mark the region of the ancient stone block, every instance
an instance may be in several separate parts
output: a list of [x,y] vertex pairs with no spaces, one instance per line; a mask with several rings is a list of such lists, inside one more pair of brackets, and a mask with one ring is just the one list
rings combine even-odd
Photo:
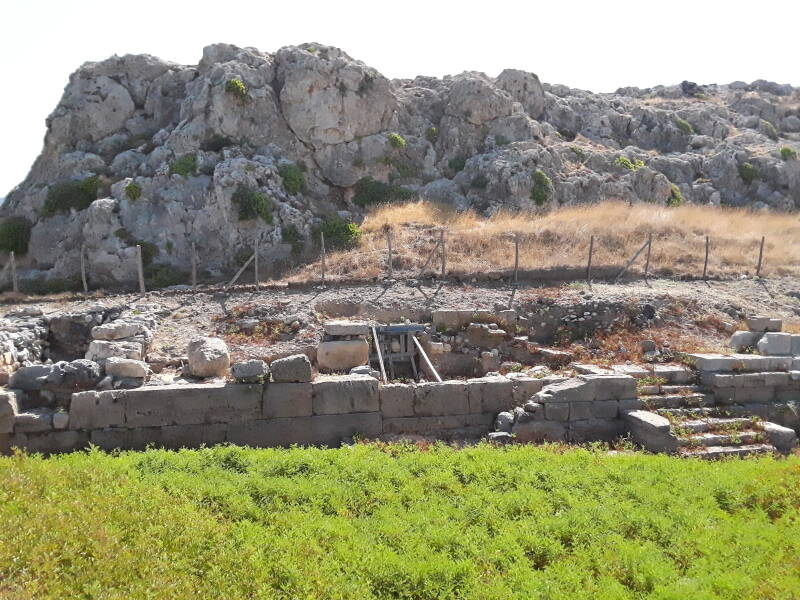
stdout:
[[673,452],[677,450],[678,444],[677,437],[670,432],[670,423],[667,419],[649,411],[634,410],[623,413],[623,419],[634,441],[650,451],[657,452]]
[[0,434],[7,434],[13,432],[15,419],[19,409],[16,393],[9,391],[0,391]]
[[363,375],[348,375],[344,376],[336,376],[320,377],[312,384],[313,406],[313,414],[320,415],[374,412],[379,411],[378,381],[373,378]]
[[87,391],[73,394],[71,399],[69,413],[69,429],[73,430],[86,429],[97,429],[125,425],[125,409],[122,399],[123,392],[115,391],[98,392],[92,391]]
[[370,332],[370,323],[366,321],[333,320],[324,322],[323,326],[325,333],[334,336],[349,336],[368,335]]
[[53,430],[52,420],[53,410],[48,408],[33,408],[17,413],[14,423],[14,433],[26,433],[48,431]]
[[460,429],[466,427],[466,415],[452,415],[448,416],[410,417],[386,418],[383,419],[383,432],[386,434],[433,434]]
[[792,348],[792,335],[787,333],[765,333],[763,337],[757,342],[758,351],[763,354],[771,356],[775,356],[790,355]]
[[598,400],[591,403],[591,417],[594,419],[615,419],[618,417],[619,409],[619,401],[615,400]]
[[416,386],[414,405],[415,415],[421,416],[461,415],[470,413],[466,383],[459,381],[447,381],[439,383],[423,383]]
[[592,412],[591,407],[594,402],[574,402],[569,404],[570,409],[569,416],[569,421],[584,420],[592,418]]
[[557,403],[548,403],[544,404],[546,420],[555,421],[569,421],[570,404],[565,402],[559,402]]
[[379,387],[380,409],[384,419],[400,417],[410,417],[414,415],[414,403],[415,389],[413,385],[399,384],[387,384]]
[[551,384],[544,387],[541,392],[535,395],[536,402],[546,403],[573,402],[580,401],[590,401],[594,400],[595,390],[594,382],[590,380],[588,381],[581,378],[573,378],[562,382]]
[[367,364],[369,359],[369,343],[364,339],[357,339],[353,340],[333,341],[321,342],[317,349],[317,361],[318,367],[322,370],[337,372],[348,371],[354,367]]
[[511,374],[507,377],[512,381],[512,394],[515,405],[521,405],[530,400],[532,396],[540,391],[544,385],[542,379],[516,374]]
[[584,420],[571,421],[569,425],[568,437],[569,441],[576,443],[581,443],[595,441],[611,441],[617,438],[625,432],[625,426],[623,421],[615,419],[588,419]]
[[527,443],[556,442],[562,442],[567,440],[567,428],[566,424],[552,421],[534,421],[518,422],[513,425],[512,432],[518,442]]
[[487,324],[477,323],[472,323],[467,327],[466,334],[466,340],[469,345],[485,349],[492,349],[497,347],[505,340],[507,333],[501,329],[491,329]]
[[89,345],[86,355],[86,359],[103,364],[109,357],[115,357],[139,360],[143,360],[143,348],[142,344],[135,342],[109,341],[93,340]]
[[355,436],[371,439],[379,437],[383,432],[382,418],[380,412],[372,412],[368,413],[332,414],[315,416],[311,417],[311,427],[313,443],[329,446],[338,446],[342,441],[346,441]]
[[88,445],[89,440],[89,436],[88,432],[71,431],[48,431],[39,433],[27,433],[13,436],[17,439],[13,442],[17,447],[24,448],[31,453],[37,453],[52,454],[76,451],[81,449]]
[[287,447],[293,444],[308,445],[314,442],[311,423],[313,417],[286,418],[264,419],[228,424],[226,440],[230,443],[255,447]]
[[269,377],[269,367],[264,361],[254,359],[252,360],[238,362],[231,364],[231,375],[238,383],[262,383]]
[[513,384],[509,379],[501,376],[492,376],[467,380],[466,387],[469,403],[469,411],[473,413],[488,412],[497,412],[510,409],[514,407]]
[[637,388],[636,381],[633,377],[619,374],[617,375],[582,375],[578,378],[593,385],[594,390],[594,394],[593,398],[597,400],[610,400],[631,399],[637,397]]
[[297,354],[272,361],[270,365],[273,381],[280,383],[297,383],[310,382],[312,375],[311,363],[306,355],[302,354]]
[[146,362],[137,360],[115,357],[109,357],[105,363],[105,370],[107,374],[114,377],[129,378],[146,378],[149,373],[149,368]]
[[759,332],[745,331],[737,331],[732,336],[729,342],[729,346],[737,352],[741,352],[747,348],[755,348],[756,344],[762,338],[763,333]]
[[762,426],[768,440],[777,450],[783,453],[788,453],[798,446],[798,437],[796,433],[793,429],[769,422],[765,422]]
[[125,408],[125,425],[130,428],[142,427],[212,423],[224,423],[255,419],[261,416],[261,404],[262,386],[253,384],[215,384],[199,385],[175,385],[140,388],[121,392]]
[[312,383],[276,383],[272,382],[264,385],[262,416],[266,418],[310,417],[312,413]]

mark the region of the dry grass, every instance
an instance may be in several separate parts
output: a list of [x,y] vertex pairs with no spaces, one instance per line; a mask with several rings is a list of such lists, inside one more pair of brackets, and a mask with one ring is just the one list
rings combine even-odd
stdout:
[[[711,246],[708,271],[710,277],[731,277],[755,274],[761,236],[766,236],[762,275],[773,276],[793,275],[800,272],[800,217],[794,214],[758,213],[745,210],[688,205],[674,208],[645,204],[630,205],[616,201],[571,207],[544,214],[502,212],[486,219],[471,211],[459,212],[422,201],[379,206],[364,220],[362,240],[359,249],[328,255],[328,277],[367,279],[384,276],[387,255],[384,227],[392,228],[395,276],[416,276],[438,239],[438,228],[446,229],[448,273],[462,275],[511,270],[514,263],[513,232],[520,236],[520,269],[586,266],[590,236],[595,236],[593,264],[599,268],[624,265],[652,233],[651,272],[666,276],[700,276],[703,268],[705,236],[710,236]],[[294,280],[317,277],[320,265],[306,265],[293,275]],[[439,268],[438,252],[428,268],[433,271]],[[636,264],[642,269],[644,262],[643,252]]]

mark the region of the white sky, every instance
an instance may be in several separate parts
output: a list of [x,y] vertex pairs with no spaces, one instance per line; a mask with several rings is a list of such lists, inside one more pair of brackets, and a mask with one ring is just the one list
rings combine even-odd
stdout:
[[418,0],[291,0],[248,2],[236,0],[151,1],[121,2],[89,0],[2,0],[0,38],[0,66],[3,82],[0,91],[0,197],[22,180],[40,150],[45,129],[44,120],[57,103],[70,74],[84,61],[99,61],[113,54],[148,53],[179,63],[196,64],[205,44],[225,42],[272,52],[285,45],[314,41],[339,47],[390,77],[439,76],[474,69],[495,76],[506,66],[536,72],[542,81],[604,92],[624,86],[646,87],[689,80],[701,83],[724,83],[761,78],[800,86],[799,45],[800,2],[796,0],[762,0],[758,2],[695,0],[608,2],[585,0],[490,2]]

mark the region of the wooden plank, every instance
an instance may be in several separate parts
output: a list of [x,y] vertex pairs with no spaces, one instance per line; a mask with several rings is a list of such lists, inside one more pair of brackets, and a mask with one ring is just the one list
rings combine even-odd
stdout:
[[433,366],[428,357],[417,338],[414,336],[411,337],[422,359],[425,366],[429,371],[428,375],[432,375],[438,383],[443,381]]
[[326,267],[326,256],[325,241],[324,232],[320,232],[321,240],[321,272],[322,284],[325,285]]
[[445,231],[443,228],[440,232],[440,237],[441,259],[441,279],[445,279],[446,269],[446,254],[445,235]]
[[139,290],[141,294],[146,294],[143,270],[143,264],[141,244],[136,246],[137,260],[137,266],[139,286]]
[[88,286],[85,261],[85,256],[86,252],[84,243],[82,243],[80,247],[80,262],[81,276],[84,293],[88,293]]
[[421,279],[424,273],[427,268],[440,245],[441,238],[434,246],[426,261],[423,266],[418,275],[417,279]]
[[514,271],[513,278],[513,282],[516,284],[518,281],[519,254],[519,233],[514,233],[515,254]]
[[382,352],[380,346],[380,341],[377,334],[375,327],[371,328],[374,343],[376,350],[378,361],[383,382],[386,383],[388,382],[385,368],[383,360]]
[[259,245],[258,238],[256,238],[254,242],[254,282],[257,289],[260,281],[259,276],[259,257],[258,253]]
[[648,279],[648,275],[651,255],[652,241],[652,232],[648,236],[647,250],[645,267],[644,274],[644,278],[645,282],[649,284]]
[[255,254],[253,254],[242,266],[229,283],[225,287],[227,288],[233,285],[238,279],[244,271],[255,258]]
[[648,245],[647,240],[639,249],[625,266],[624,266],[615,279],[616,284],[619,280],[635,261]]
[[587,265],[587,269],[586,276],[587,282],[591,287],[592,276],[591,278],[592,272],[592,262],[594,242],[594,238],[593,234],[590,238],[589,252]]
[[705,237],[705,256],[704,260],[703,273],[702,277],[704,281],[707,281],[707,271],[709,255],[709,250],[710,242],[709,237],[707,234]]
[[385,229],[387,241],[388,257],[388,278],[393,280],[393,260],[392,243],[391,228],[387,225]]

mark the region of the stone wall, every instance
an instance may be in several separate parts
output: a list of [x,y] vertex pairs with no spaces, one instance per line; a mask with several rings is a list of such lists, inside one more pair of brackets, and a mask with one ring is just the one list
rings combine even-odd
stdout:
[[171,448],[200,446],[226,442],[263,447],[302,444],[336,445],[355,436],[374,438],[386,434],[425,434],[445,438],[483,436],[490,430],[496,414],[523,402],[541,389],[550,380],[519,376],[508,378],[499,376],[468,380],[433,383],[380,385],[374,378],[363,375],[321,376],[311,383],[213,384],[150,386],[126,390],[90,391],[75,393],[67,410],[38,409],[25,411],[19,408],[13,391],[0,395],[0,449],[6,452],[15,446],[34,452],[60,452],[80,449],[91,443],[103,449],[140,449],[150,445]]

